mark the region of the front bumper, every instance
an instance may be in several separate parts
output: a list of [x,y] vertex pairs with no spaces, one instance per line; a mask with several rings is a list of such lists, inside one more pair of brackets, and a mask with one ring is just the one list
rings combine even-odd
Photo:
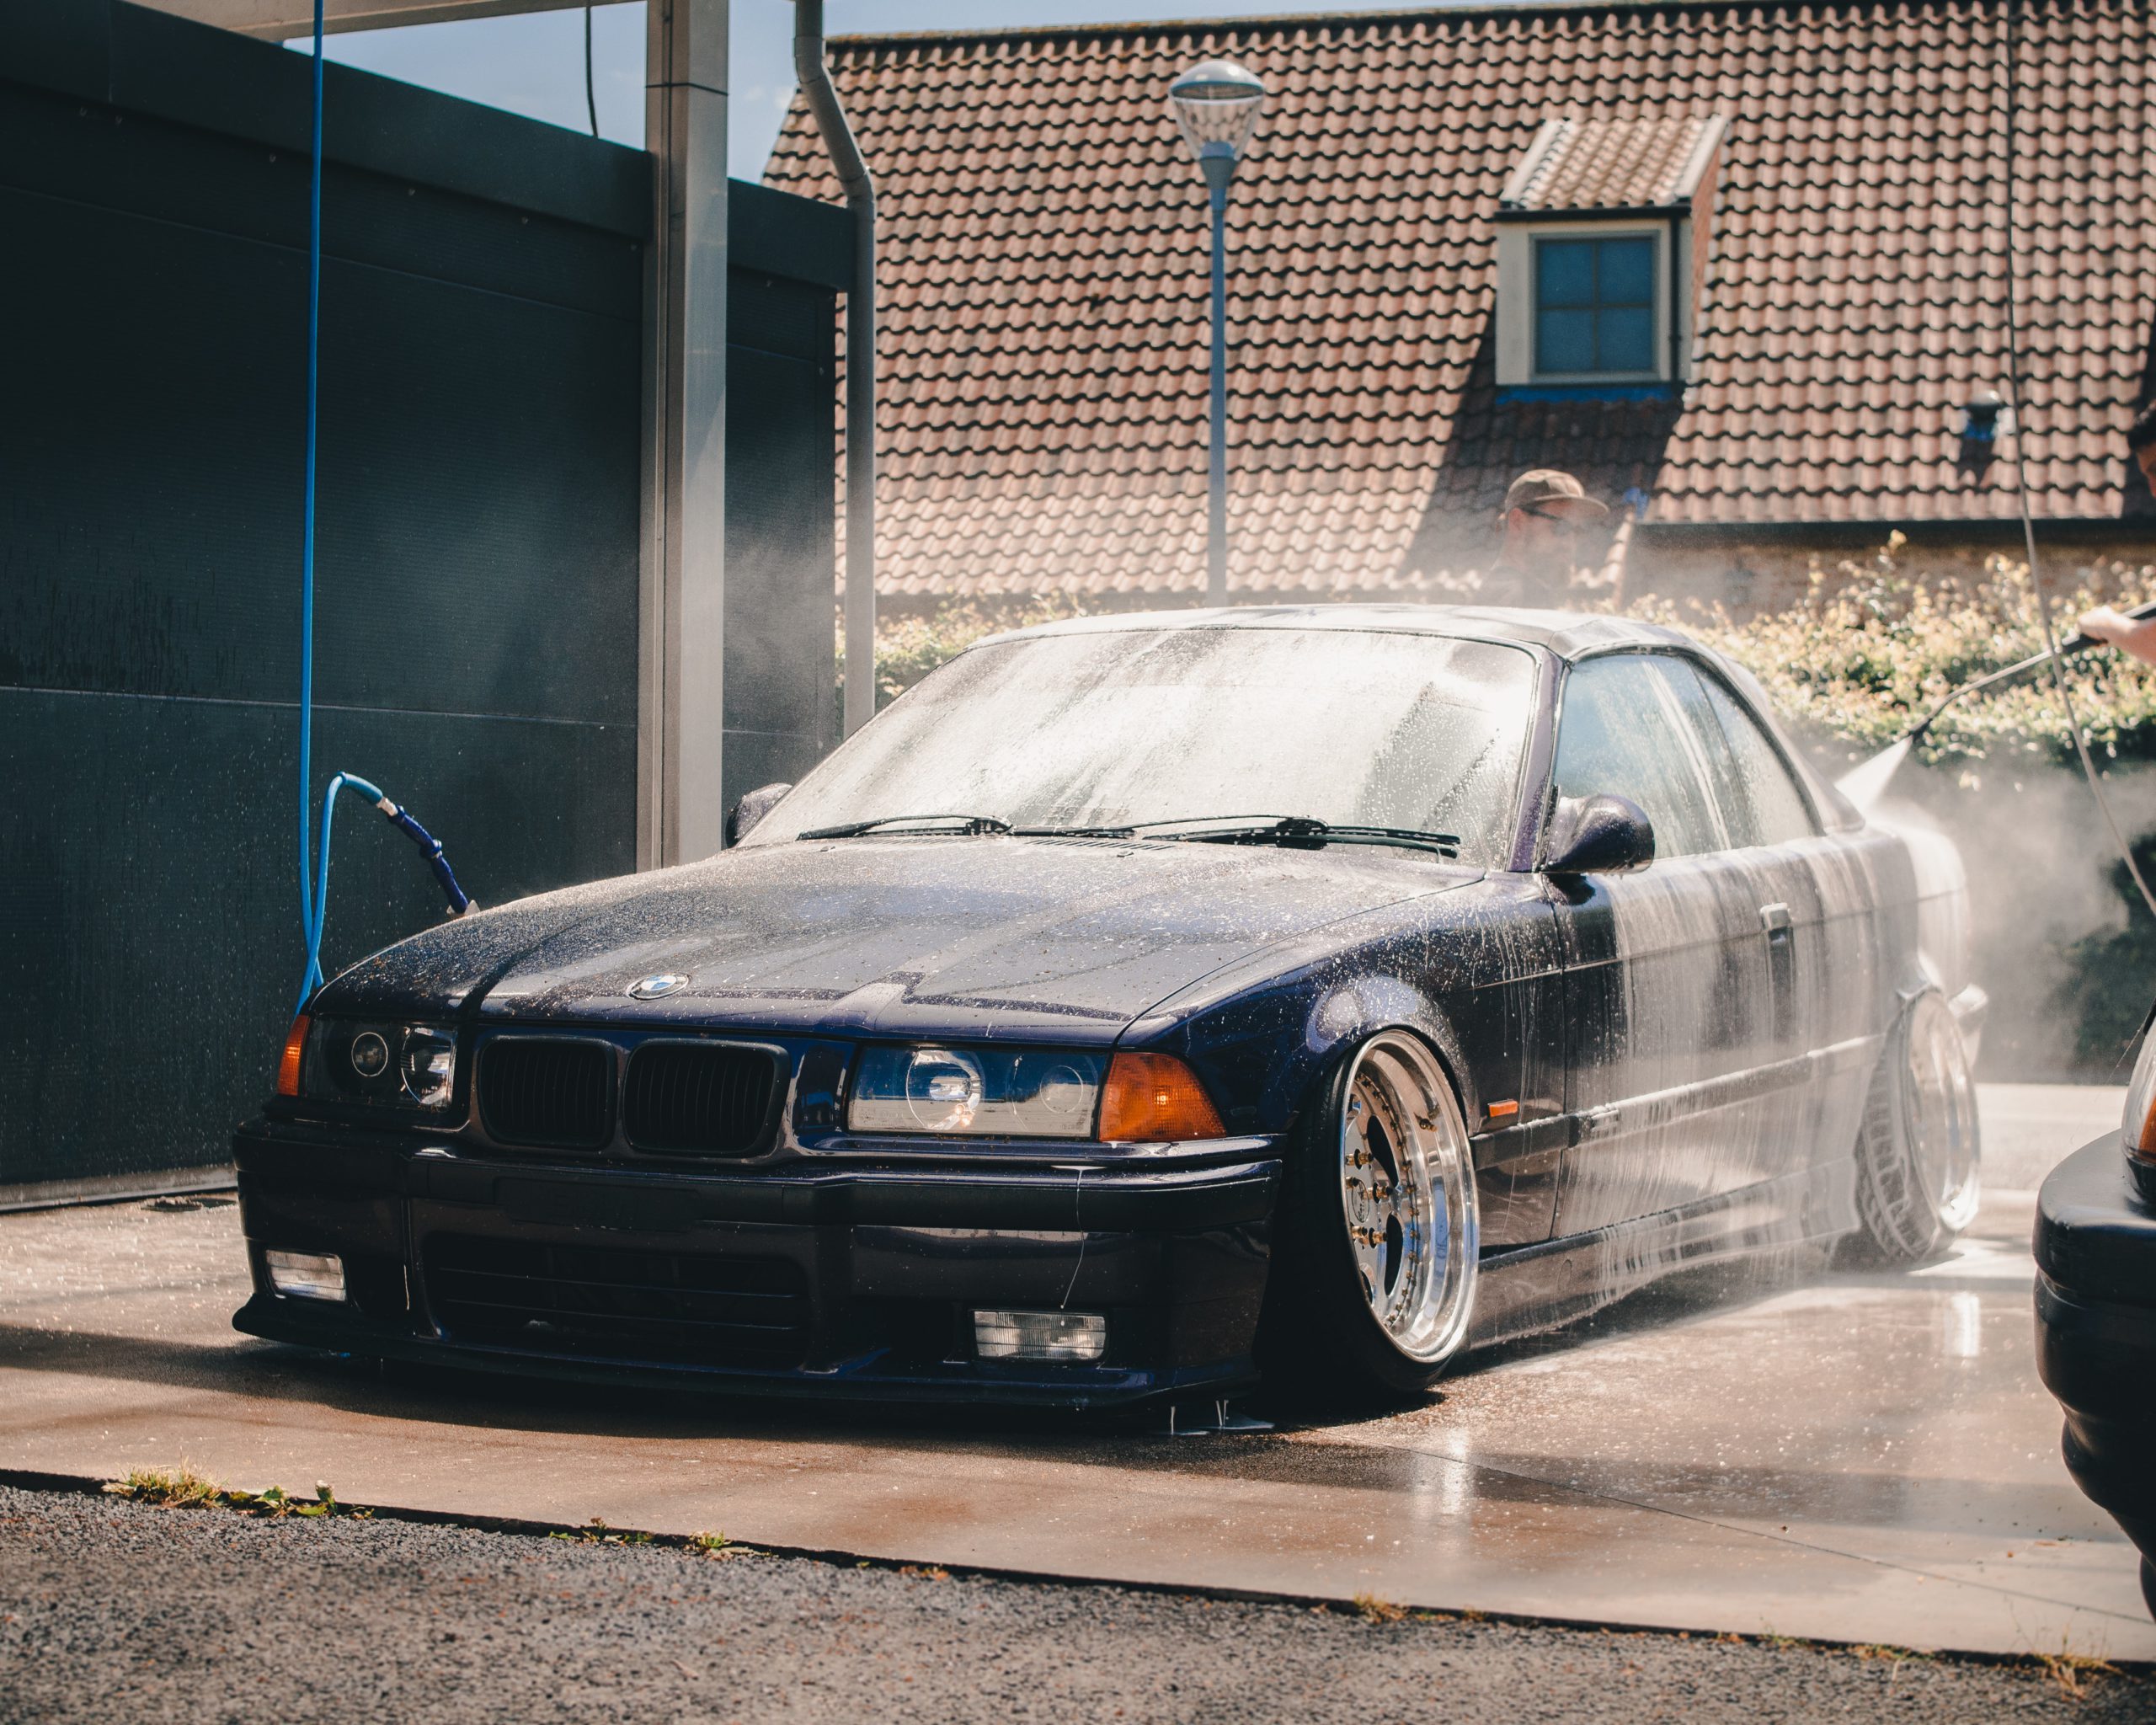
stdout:
[[2034,1246],[2038,1270],[2036,1294],[2039,1373],[2067,1413],[2063,1448],[2068,1468],[2086,1494],[2111,1514],[2146,1557],[2156,1554],[2156,1207],[2136,1188],[2116,1131],[2079,1150],[2054,1169],[2040,1191]]
[[[1280,1165],[1262,1143],[1196,1165],[1020,1168],[797,1163],[766,1170],[650,1170],[463,1156],[415,1137],[338,1126],[255,1121],[234,1136],[240,1194],[255,1293],[233,1321],[249,1334],[336,1351],[577,1380],[704,1386],[743,1392],[1087,1407],[1247,1386]],[[972,1312],[1008,1308],[1102,1313],[1107,1346],[1098,1363],[1023,1363],[977,1357]],[[268,1280],[264,1252],[335,1253],[345,1264],[348,1299],[336,1302],[279,1295]]]

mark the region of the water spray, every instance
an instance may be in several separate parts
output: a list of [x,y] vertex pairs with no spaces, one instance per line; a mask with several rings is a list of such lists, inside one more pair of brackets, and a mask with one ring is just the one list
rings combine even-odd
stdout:
[[[1919,722],[1882,750],[1836,780],[1836,788],[1861,810],[1867,811],[1875,804],[1916,743],[1950,709],[1964,699],[1986,690],[2047,669],[2056,670],[2057,660],[2106,644],[2079,633],[2063,642],[2055,642],[2037,654],[1959,686],[1935,705]],[[2156,617],[2156,601],[2121,611],[2121,615],[2135,622]]]

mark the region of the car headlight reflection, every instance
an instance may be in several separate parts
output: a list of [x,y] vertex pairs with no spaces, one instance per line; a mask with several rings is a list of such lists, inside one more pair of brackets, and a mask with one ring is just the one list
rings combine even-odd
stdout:
[[863,1051],[852,1087],[847,1124],[857,1131],[1080,1139],[1091,1136],[1107,1055],[1085,1053],[919,1045],[872,1047]]
[[975,1126],[984,1099],[984,1076],[979,1060],[965,1052],[937,1048],[915,1049],[908,1062],[905,1082],[905,1109],[912,1124],[919,1130],[942,1133],[970,1131]]
[[441,1109],[450,1105],[456,1078],[456,1039],[452,1028],[426,1024],[318,1019],[314,1022],[303,1062],[299,1092],[311,1097]]
[[412,1026],[406,1029],[402,1059],[403,1088],[408,1100],[424,1108],[445,1108],[451,1099],[455,1072],[455,1041],[452,1033],[429,1026]]

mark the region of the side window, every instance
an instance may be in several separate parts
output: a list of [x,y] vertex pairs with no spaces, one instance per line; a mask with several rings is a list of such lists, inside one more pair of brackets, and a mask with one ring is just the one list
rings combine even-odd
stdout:
[[1574,798],[1604,793],[1623,795],[1641,806],[1653,825],[1658,855],[1670,857],[1697,854],[1724,848],[1726,841],[1705,781],[1696,731],[1685,706],[1699,700],[1696,686],[1688,692],[1670,672],[1689,670],[1641,654],[1586,660],[1571,671],[1565,684],[1553,775],[1560,793]]
[[1732,846],[1774,845],[1815,836],[1818,830],[1806,799],[1780,753],[1753,716],[1710,674],[1697,676],[1727,750],[1718,791]]

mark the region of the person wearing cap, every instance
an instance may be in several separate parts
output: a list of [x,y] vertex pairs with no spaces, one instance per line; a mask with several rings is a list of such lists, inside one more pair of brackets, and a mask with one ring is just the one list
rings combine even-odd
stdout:
[[1558,470],[1537,469],[1521,473],[1508,489],[1502,509],[1502,543],[1496,563],[1484,573],[1479,597],[1484,604],[1560,609],[1566,601],[1581,531],[1607,518],[1607,505],[1588,496],[1577,478]]
[[[2100,606],[2084,614],[2079,620],[2079,632],[2093,639],[2107,643],[2145,662],[2156,664],[2156,618],[2137,620],[2123,616],[2110,606]],[[2127,446],[2151,493],[2156,494],[2156,401],[2143,407],[2127,430]]]

